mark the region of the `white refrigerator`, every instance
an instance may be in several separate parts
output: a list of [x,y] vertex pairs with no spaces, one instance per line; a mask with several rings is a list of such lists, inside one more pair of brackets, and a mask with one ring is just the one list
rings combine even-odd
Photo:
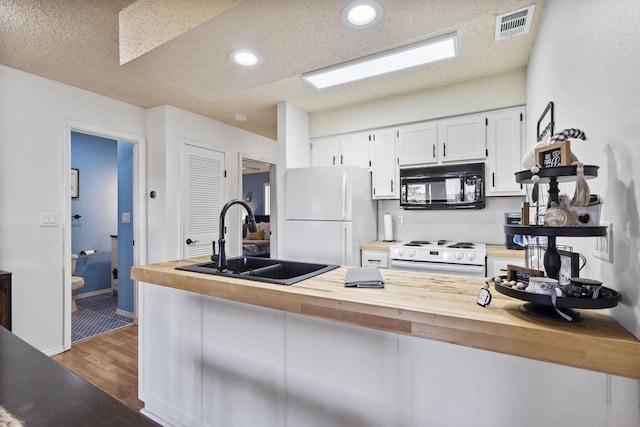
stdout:
[[371,176],[368,170],[354,166],[328,166],[324,167],[294,168],[286,170],[286,221],[283,258],[298,261],[336,264],[348,266],[360,266],[360,245],[377,239],[377,205],[371,195]]

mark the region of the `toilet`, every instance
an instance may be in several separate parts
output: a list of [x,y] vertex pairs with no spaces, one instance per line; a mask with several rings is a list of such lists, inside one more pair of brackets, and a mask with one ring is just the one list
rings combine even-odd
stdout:
[[[84,286],[84,279],[79,276],[75,276],[76,266],[78,255],[72,253],[71,260],[71,269],[72,275],[71,279],[72,289],[72,293],[77,290]],[[76,312],[78,310],[76,302],[72,294],[72,312]]]

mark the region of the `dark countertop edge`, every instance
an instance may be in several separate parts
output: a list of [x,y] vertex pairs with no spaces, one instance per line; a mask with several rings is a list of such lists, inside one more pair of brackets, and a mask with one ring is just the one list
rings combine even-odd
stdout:
[[0,404],[13,416],[23,422],[25,426],[68,425],[115,426],[119,425],[154,426],[158,424],[127,406],[30,345],[3,327],[0,327]]

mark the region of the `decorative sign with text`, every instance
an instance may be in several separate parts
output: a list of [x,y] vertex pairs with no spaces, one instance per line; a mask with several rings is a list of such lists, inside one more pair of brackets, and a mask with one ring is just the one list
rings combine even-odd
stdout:
[[564,166],[569,166],[571,163],[571,158],[570,145],[569,141],[563,141],[536,148],[535,153],[535,157],[537,164],[544,168]]
[[512,265],[508,264],[507,267],[507,281],[513,281],[520,282],[528,284],[531,277],[544,277],[544,272],[539,270],[531,269],[519,266]]

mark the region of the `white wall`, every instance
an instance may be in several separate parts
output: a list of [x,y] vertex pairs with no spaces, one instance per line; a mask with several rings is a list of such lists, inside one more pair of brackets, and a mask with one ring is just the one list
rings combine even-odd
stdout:
[[[130,134],[143,135],[145,118],[143,109],[92,93],[0,65],[0,181],[0,268],[13,273],[13,332],[39,349],[48,353],[61,351],[63,344],[63,290],[64,272],[70,265],[63,253],[65,242],[66,224],[70,224],[70,201],[64,197],[69,172],[64,166],[69,166],[70,149],[65,131],[64,121],[79,122]],[[59,227],[39,227],[39,212],[54,212],[58,214]]]
[[[226,163],[227,177],[225,181],[225,200],[242,197],[238,185],[239,181],[238,159],[240,153],[248,153],[267,162],[277,163],[276,141],[170,106],[161,106],[148,111],[147,117],[148,147],[149,162],[148,169],[148,178],[149,191],[153,190],[158,191],[159,197],[155,199],[150,199],[148,207],[149,223],[149,262],[158,262],[181,258],[183,249],[181,221],[180,161],[181,140],[187,140],[226,152]],[[227,219],[228,241],[228,256],[241,255],[240,240],[241,226],[238,215],[230,215]]]
[[354,104],[336,109],[310,113],[309,118],[309,133],[312,138],[323,136],[383,127],[426,120],[514,106],[525,104],[526,75],[525,68],[503,74],[414,93],[385,98],[366,103]]
[[[555,102],[556,131],[573,127],[582,129],[590,139],[586,142],[572,140],[571,149],[583,163],[600,166],[598,179],[588,181],[592,194],[600,194],[604,198],[603,219],[613,223],[613,263],[604,262],[592,256],[596,238],[573,239],[559,238],[558,244],[571,244],[575,250],[587,256],[587,265],[581,276],[599,279],[622,293],[622,302],[611,310],[613,317],[640,339],[640,288],[637,281],[640,276],[640,189],[635,182],[637,168],[640,163],[640,145],[637,140],[640,133],[640,82],[638,75],[640,68],[640,36],[636,26],[640,13],[640,3],[635,0],[604,1],[548,0],[529,64],[527,76],[527,134],[530,144],[536,134],[536,121],[549,101]],[[571,196],[573,192],[573,185],[567,184],[560,189]]]

